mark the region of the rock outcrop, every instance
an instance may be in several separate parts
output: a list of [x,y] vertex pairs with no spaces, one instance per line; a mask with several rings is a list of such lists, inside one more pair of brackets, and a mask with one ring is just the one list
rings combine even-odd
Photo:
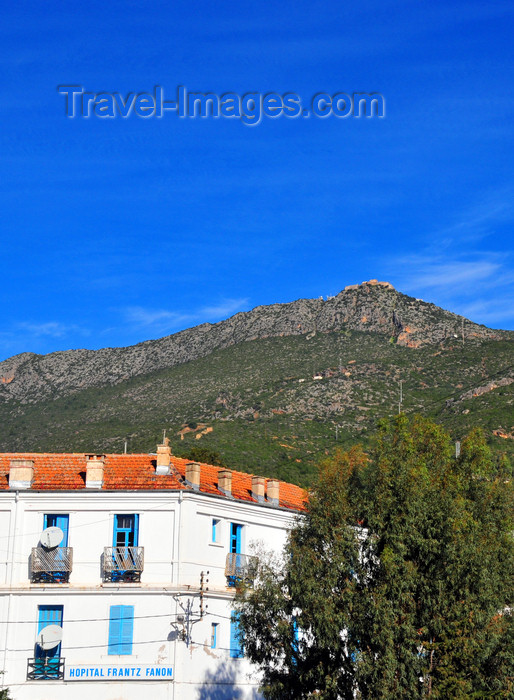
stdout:
[[0,402],[15,400],[25,404],[68,395],[86,388],[117,384],[131,377],[146,374],[205,356],[215,350],[255,339],[336,331],[355,330],[382,334],[397,344],[414,348],[437,343],[453,337],[501,339],[506,332],[492,330],[425,302],[399,293],[387,282],[373,280],[357,285],[350,285],[336,296],[326,299],[302,299],[289,303],[257,307],[248,312],[242,312],[216,324],[206,323],[163,338],[124,348],[106,348],[94,351],[81,349],[56,352],[44,356],[26,352],[0,362]]

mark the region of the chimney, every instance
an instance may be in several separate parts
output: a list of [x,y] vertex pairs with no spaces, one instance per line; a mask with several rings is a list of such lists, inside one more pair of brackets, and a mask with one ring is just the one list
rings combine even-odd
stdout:
[[170,474],[171,462],[171,453],[170,442],[169,438],[165,437],[162,444],[157,445],[157,449],[156,472],[157,475],[166,475]]
[[185,471],[185,477],[186,483],[190,486],[195,490],[198,491],[200,487],[201,467],[198,463],[191,462],[186,464]]
[[279,481],[274,479],[270,479],[267,484],[267,499],[269,504],[275,506],[279,506],[279,496],[280,488]]
[[218,490],[220,491],[225,495],[230,497],[232,494],[232,472],[229,470],[220,470],[218,473]]
[[97,489],[101,489],[103,485],[105,455],[86,454],[86,488]]
[[29,459],[11,459],[10,463],[9,480],[9,488],[17,490],[26,489],[30,489],[34,475],[34,461]]
[[253,476],[252,479],[252,497],[260,503],[264,503],[265,499],[264,494],[265,496],[265,480],[263,477]]

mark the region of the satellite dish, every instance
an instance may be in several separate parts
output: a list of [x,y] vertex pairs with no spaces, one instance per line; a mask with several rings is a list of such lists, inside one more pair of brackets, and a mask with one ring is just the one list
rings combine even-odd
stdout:
[[44,650],[50,650],[58,646],[62,639],[63,633],[62,627],[55,625],[49,625],[40,630],[37,639],[37,644]]
[[52,526],[45,529],[42,533],[40,539],[41,543],[45,548],[50,549],[57,547],[63,540],[64,536],[62,529],[56,526]]

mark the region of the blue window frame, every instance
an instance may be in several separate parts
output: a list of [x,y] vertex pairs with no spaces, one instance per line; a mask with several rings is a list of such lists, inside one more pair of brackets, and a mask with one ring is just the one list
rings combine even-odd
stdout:
[[211,648],[213,649],[217,648],[217,639],[218,623],[212,623],[211,626]]
[[[38,677],[42,677],[51,679],[60,677],[59,671],[60,667],[61,643],[49,650],[44,650],[36,643],[35,654],[35,671]],[[63,605],[40,605],[38,608],[38,634],[45,627],[49,625],[56,625],[62,627],[63,623]]]
[[241,553],[242,541],[242,532],[243,526],[239,524],[231,523],[230,538],[230,553]]
[[63,539],[59,546],[64,547],[68,546],[69,514],[45,514],[44,519],[44,529],[51,527],[59,527],[63,531],[64,535]]
[[213,518],[212,521],[212,529],[211,542],[216,544],[219,540],[219,534],[220,520],[218,519]]
[[127,515],[123,514],[114,516],[113,539],[113,547],[130,547],[138,545],[138,532],[139,516],[136,514]]
[[[231,522],[230,527],[229,552],[232,554],[242,554],[242,537],[243,525]],[[227,576],[227,582],[229,587],[235,587],[237,582],[237,576]],[[232,562],[236,569],[240,569],[242,561],[240,561],[244,557],[235,557],[235,562]]]
[[133,638],[134,606],[118,605],[110,607],[108,650],[108,655],[128,655],[132,654]]
[[240,634],[241,635],[237,613],[233,612],[231,613],[230,630],[230,658],[242,658],[244,654],[243,646]]

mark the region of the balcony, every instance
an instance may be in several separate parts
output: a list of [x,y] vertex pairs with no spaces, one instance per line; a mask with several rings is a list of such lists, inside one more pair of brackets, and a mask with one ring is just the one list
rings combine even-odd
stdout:
[[102,559],[102,568],[104,581],[119,582],[139,582],[144,566],[144,547],[136,546],[122,547],[105,547]]
[[27,672],[27,680],[56,680],[63,679],[64,675],[64,658],[56,657],[44,657],[38,658],[28,659]]
[[234,587],[243,582],[251,585],[256,576],[258,557],[235,553],[229,553],[226,558],[225,575],[227,579],[227,586]]
[[42,547],[34,547],[30,557],[30,578],[32,583],[67,583],[72,570],[73,558],[73,548],[69,547],[59,547],[52,549],[46,549]]

